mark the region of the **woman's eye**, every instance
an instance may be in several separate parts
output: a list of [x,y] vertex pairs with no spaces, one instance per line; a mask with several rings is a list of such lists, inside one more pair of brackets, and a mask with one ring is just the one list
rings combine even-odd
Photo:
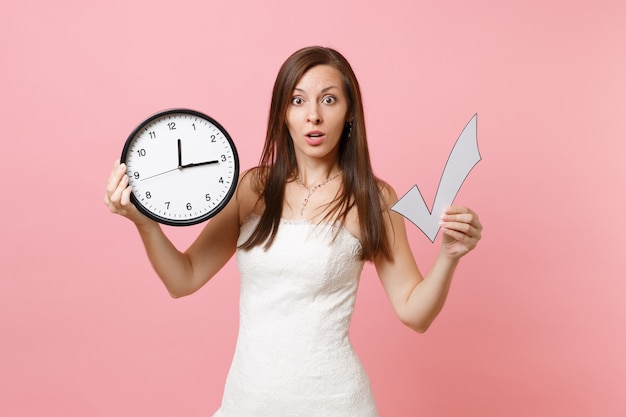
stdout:
[[292,104],[297,105],[299,105],[303,103],[303,99],[300,97],[293,97],[292,100]]
[[323,98],[322,102],[325,104],[333,104],[336,100],[337,99],[333,96],[327,96]]

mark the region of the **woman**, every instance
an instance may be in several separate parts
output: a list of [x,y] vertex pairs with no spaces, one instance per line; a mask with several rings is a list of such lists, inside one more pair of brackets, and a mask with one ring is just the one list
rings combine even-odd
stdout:
[[124,165],[116,163],[107,185],[105,201],[111,211],[129,218],[136,225],[155,270],[173,297],[187,296],[202,287],[236,252],[241,278],[240,327],[236,350],[225,387],[222,405],[214,417],[269,416],[376,417],[377,413],[367,377],[350,344],[347,334],[363,261],[373,261],[382,284],[400,320],[418,333],[426,330],[443,307],[458,259],[473,249],[481,237],[481,225],[476,214],[465,207],[448,207],[442,217],[442,249],[431,271],[423,278],[410,251],[403,218],[389,209],[398,199],[392,187],[375,177],[370,164],[359,84],[347,60],[335,50],[314,46],[297,51],[281,67],[274,86],[265,145],[259,166],[243,174],[234,197],[222,212],[209,221],[193,244],[183,254],[174,247],[157,223],[142,215],[130,202],[130,191]]

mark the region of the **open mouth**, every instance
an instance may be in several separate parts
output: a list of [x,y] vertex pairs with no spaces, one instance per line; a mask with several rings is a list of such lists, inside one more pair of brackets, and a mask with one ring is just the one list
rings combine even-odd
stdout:
[[325,139],[325,134],[319,133],[312,133],[306,135],[306,142],[311,146],[317,146],[323,143]]

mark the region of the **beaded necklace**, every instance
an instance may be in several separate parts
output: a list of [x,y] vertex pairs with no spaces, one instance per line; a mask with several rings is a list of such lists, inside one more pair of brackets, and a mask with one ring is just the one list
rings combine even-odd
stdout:
[[312,194],[318,189],[339,176],[342,172],[342,170],[336,174],[328,178],[323,182],[313,187],[307,187],[305,183],[301,180],[299,176],[296,178],[296,182],[305,188],[308,192],[308,193],[301,207],[300,214],[303,215],[305,207],[306,207]]

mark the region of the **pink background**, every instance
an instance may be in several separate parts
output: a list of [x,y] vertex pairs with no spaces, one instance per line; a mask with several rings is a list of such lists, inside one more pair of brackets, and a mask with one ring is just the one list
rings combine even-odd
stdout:
[[[375,171],[402,194],[417,183],[431,205],[437,182],[454,141],[474,113],[478,113],[478,136],[482,159],[467,180],[456,201],[478,210],[486,229],[481,245],[460,266],[447,306],[434,326],[424,335],[414,334],[395,318],[371,266],[365,268],[353,324],[353,341],[370,375],[382,417],[626,416],[626,323],[624,250],[626,62],[626,4],[622,1],[388,1],[380,2],[211,1],[115,0],[101,2],[5,0],[0,7],[0,127],[2,135],[0,330],[0,416],[210,416],[219,404],[237,333],[238,276],[233,261],[201,292],[181,300],[171,300],[149,266],[133,225],[109,213],[102,202],[105,180],[130,131],[147,115],[176,105],[204,111],[219,120],[236,140],[244,169],[255,165],[261,150],[272,83],[279,66],[295,49],[315,43],[335,47],[348,56],[362,84]],[[427,271],[438,248],[407,222],[418,263]],[[169,231],[178,245],[187,246],[202,226]]]

